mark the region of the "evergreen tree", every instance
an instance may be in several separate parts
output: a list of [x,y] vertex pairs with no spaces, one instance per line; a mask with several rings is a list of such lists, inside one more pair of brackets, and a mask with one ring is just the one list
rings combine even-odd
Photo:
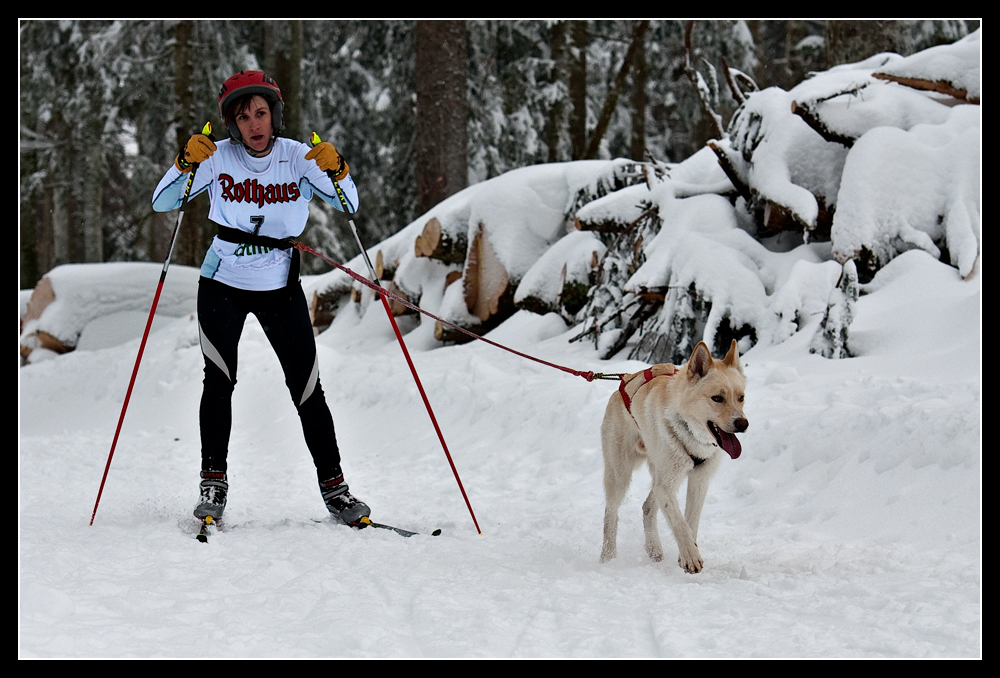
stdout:
[[[114,74],[117,60],[115,50],[122,28],[121,23],[105,21],[34,21],[20,23],[21,54],[21,134],[32,141],[24,151],[22,167],[22,245],[26,251],[32,278],[56,265],[71,261],[104,261],[103,208],[105,193],[120,190],[121,173],[109,171],[109,162],[124,155],[122,144],[114,131],[118,126],[118,112],[113,99],[121,86]],[[32,285],[35,280],[21,280]]]
[[[399,230],[416,217],[416,185],[414,169],[414,117],[415,95],[414,78],[413,21],[388,21],[304,22],[303,29],[303,134],[315,131],[323,138],[332,142],[344,154],[360,192],[360,216],[356,223],[364,243],[371,246]],[[307,227],[307,236],[328,253],[341,260],[352,258],[358,252],[345,220],[331,207],[313,200],[311,206],[314,216]],[[320,263],[303,261],[307,271],[324,270]]]
[[[416,218],[422,212],[417,185],[417,137],[415,29],[414,21],[116,21],[64,20],[20,22],[20,158],[21,286],[30,287],[50,268],[69,261],[162,260],[171,230],[172,216],[154,213],[148,204],[155,184],[187,138],[211,120],[218,138],[227,137],[216,108],[220,83],[239,69],[262,68],[275,76],[286,98],[286,135],[304,142],[314,130],[344,153],[362,195],[358,226],[367,245],[378,243]],[[685,71],[685,21],[465,21],[467,32],[467,182],[477,182],[525,165],[586,157],[684,160],[717,133]],[[860,59],[886,47],[905,54],[964,36],[979,23],[959,21],[858,22],[777,21],[699,21],[691,32],[691,65],[706,83],[714,112],[726,122],[738,104],[725,88],[723,64],[753,76],[759,86],[791,87],[829,59]],[[357,253],[344,219],[330,207],[314,200],[305,237],[341,261]],[[208,199],[198,198],[188,208],[175,261],[198,265],[216,227],[207,220]],[[325,269],[320,261],[304,262],[306,273]]]
[[493,177],[514,168],[549,161],[549,140],[545,137],[549,105],[558,97],[558,86],[552,79],[552,64],[547,43],[547,24],[536,21],[470,21],[468,27],[470,39],[469,72],[469,165],[470,183]]

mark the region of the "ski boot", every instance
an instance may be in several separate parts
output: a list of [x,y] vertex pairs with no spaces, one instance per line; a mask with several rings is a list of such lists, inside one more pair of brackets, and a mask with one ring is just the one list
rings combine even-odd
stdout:
[[208,518],[217,523],[222,517],[227,501],[228,485],[226,474],[221,472],[207,471],[202,471],[200,475],[201,479],[199,502],[194,510],[194,516],[204,522]]
[[342,473],[338,473],[333,477],[319,483],[323,499],[328,510],[335,519],[345,524],[358,528],[362,528],[366,526],[362,519],[367,518],[370,514],[370,508],[351,494]]

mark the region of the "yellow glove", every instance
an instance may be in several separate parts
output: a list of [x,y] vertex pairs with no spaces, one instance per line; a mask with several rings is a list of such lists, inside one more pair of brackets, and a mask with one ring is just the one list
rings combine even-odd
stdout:
[[175,160],[175,165],[180,171],[185,173],[190,171],[193,166],[206,160],[212,155],[217,148],[212,139],[207,134],[196,134],[191,137]]
[[314,146],[304,157],[308,160],[314,160],[319,168],[324,171],[332,173],[333,178],[337,181],[342,181],[349,173],[349,167],[344,159],[330,142],[320,142]]

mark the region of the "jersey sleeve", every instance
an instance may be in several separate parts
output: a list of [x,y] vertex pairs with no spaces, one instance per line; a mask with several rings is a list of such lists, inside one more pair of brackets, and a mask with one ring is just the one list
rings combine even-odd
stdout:
[[[299,184],[301,188],[305,187],[320,198],[340,211],[345,211],[332,180],[327,173],[320,169],[313,160],[306,160],[305,155],[309,148],[303,143],[295,155],[296,161],[296,167],[301,177]],[[357,188],[349,173],[343,180],[337,182],[348,205],[348,212],[352,213],[357,212],[359,205],[359,200]]]
[[[181,172],[172,164],[158,184],[153,194],[152,205],[155,212],[166,212],[179,208],[183,199],[183,195],[189,174]],[[196,173],[189,200],[207,189],[213,179],[211,170],[200,173]]]

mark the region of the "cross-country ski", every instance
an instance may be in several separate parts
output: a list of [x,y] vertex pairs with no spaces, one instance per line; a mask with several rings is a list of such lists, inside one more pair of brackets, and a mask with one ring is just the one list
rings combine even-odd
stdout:
[[215,524],[211,516],[207,516],[202,522],[198,533],[196,536],[197,540],[202,543],[207,543],[209,535],[212,533],[211,529]]
[[[406,530],[390,525],[374,522],[366,517],[360,521],[364,524],[374,528],[390,530],[405,537],[409,537],[417,535],[421,533]],[[436,529],[429,533],[433,536],[438,536],[442,533],[441,529]]]

